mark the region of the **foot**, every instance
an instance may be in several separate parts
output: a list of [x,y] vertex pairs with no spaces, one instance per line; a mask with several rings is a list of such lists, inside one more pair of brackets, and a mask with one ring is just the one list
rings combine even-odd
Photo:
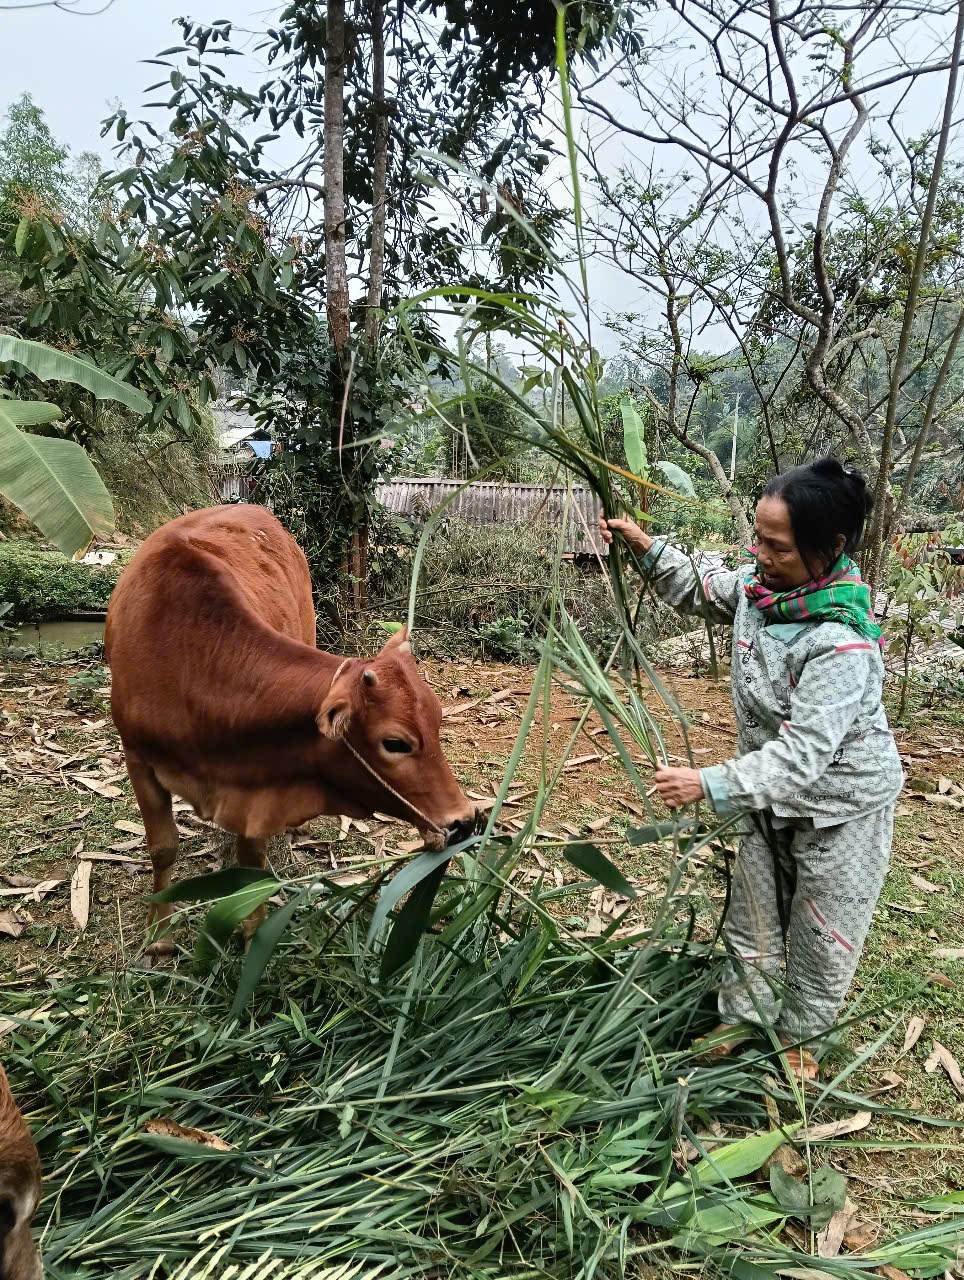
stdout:
[[784,1034],[779,1034],[779,1040],[785,1051],[783,1056],[789,1069],[796,1078],[802,1077],[805,1082],[816,1082],[819,1078],[819,1064],[812,1054],[805,1049],[795,1046],[794,1041]]
[[692,1046],[701,1053],[713,1058],[729,1056],[736,1049],[752,1037],[755,1029],[746,1024],[728,1024],[720,1023],[710,1032],[696,1039]]

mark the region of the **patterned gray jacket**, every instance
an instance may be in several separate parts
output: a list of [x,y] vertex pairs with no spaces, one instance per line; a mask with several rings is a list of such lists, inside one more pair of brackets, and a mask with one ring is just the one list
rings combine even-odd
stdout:
[[748,599],[743,588],[751,569],[728,570],[718,558],[701,553],[692,557],[660,541],[641,560],[656,595],[682,613],[704,615],[703,595],[713,620],[734,625],[731,665],[732,696],[738,728],[738,758],[701,770],[704,791],[717,814],[724,817],[736,811],[770,809],[779,820],[810,819],[816,827],[835,825],[894,803],[904,782],[901,761],[881,701],[884,669],[879,647],[845,624],[829,621],[772,624]]

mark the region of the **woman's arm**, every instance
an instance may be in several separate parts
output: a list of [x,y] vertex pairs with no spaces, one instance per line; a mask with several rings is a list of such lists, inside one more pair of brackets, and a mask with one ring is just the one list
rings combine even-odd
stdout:
[[710,621],[732,623],[742,591],[743,573],[728,570],[719,558],[697,552],[691,559],[686,553],[653,538],[631,520],[600,517],[599,525],[601,535],[607,544],[611,543],[615,532],[620,534],[631,547],[642,555],[642,566],[647,572],[647,580],[659,598],[681,613],[707,618],[707,604]]

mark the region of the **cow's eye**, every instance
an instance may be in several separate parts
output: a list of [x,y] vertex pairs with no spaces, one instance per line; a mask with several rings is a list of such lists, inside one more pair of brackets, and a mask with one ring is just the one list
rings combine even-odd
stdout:
[[412,748],[410,744],[404,740],[395,738],[384,739],[382,744],[386,752],[404,754],[412,752]]

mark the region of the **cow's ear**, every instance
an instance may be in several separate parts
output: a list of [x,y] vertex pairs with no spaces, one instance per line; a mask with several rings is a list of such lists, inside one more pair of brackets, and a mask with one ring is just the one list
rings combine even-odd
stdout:
[[393,651],[411,653],[411,648],[408,625],[407,623],[401,626],[386,642],[381,652],[385,654]]
[[342,690],[334,695],[329,694],[323,702],[317,717],[317,722],[322,735],[334,740],[344,737],[350,725],[352,712],[351,703],[346,691]]
[[344,674],[336,673],[338,677],[331,687],[320,707],[316,720],[322,735],[334,740],[344,737],[350,726],[354,705],[355,681],[349,677],[350,671]]

